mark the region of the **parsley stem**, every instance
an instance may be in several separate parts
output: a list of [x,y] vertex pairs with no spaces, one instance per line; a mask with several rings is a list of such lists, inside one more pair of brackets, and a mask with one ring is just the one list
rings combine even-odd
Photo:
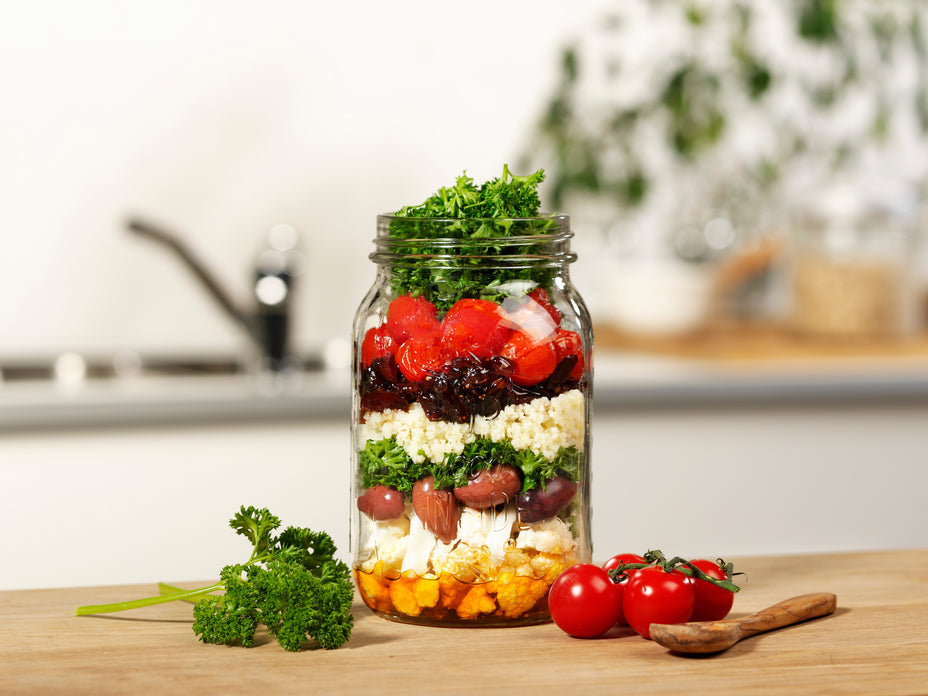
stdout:
[[75,611],[76,616],[85,615],[111,613],[180,600],[187,600],[199,597],[207,593],[224,588],[222,583],[218,583],[203,588],[160,595],[134,600],[108,604],[79,606]]
[[[159,594],[164,595],[169,595],[188,592],[189,591],[166,583],[160,582],[158,584]],[[192,597],[184,598],[180,601],[186,601],[192,603],[196,603],[200,599],[211,596],[215,597],[220,595],[214,595],[205,591],[203,594],[197,595]]]

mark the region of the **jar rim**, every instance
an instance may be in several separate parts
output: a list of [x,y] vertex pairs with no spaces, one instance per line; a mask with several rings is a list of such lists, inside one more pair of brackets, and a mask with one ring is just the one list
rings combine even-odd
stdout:
[[507,248],[531,246],[542,246],[548,242],[565,242],[574,236],[572,232],[548,234],[519,235],[507,237],[482,237],[478,238],[442,237],[419,237],[397,238],[378,237],[374,240],[379,248],[406,247],[417,245],[427,246],[434,249],[453,249],[491,247],[497,247],[504,243]]
[[570,216],[562,213],[540,214],[535,216],[506,218],[500,217],[484,217],[466,218],[444,217],[429,217],[401,216],[394,213],[382,213],[377,215],[378,221],[383,220],[402,220],[414,222],[419,222],[423,221],[436,222],[461,223],[462,222],[475,223],[494,222],[498,223],[503,222],[523,222],[543,220],[549,221],[553,220],[566,223],[570,221]]
[[[503,244],[510,248],[568,242],[574,235],[570,227],[569,215],[559,214],[526,218],[445,218],[407,217],[381,213],[377,218],[377,232],[374,243],[380,248],[406,247],[417,244],[436,249],[451,249],[478,248]],[[400,221],[406,223],[418,233],[413,236],[402,235],[396,236],[392,235],[393,223]],[[453,230],[456,234],[443,234],[443,226]],[[484,225],[491,229],[489,233],[483,229]],[[481,234],[468,234],[477,231]]]

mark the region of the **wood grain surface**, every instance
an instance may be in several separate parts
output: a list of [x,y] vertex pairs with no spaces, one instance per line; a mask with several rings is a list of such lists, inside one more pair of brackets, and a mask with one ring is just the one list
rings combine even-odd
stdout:
[[201,644],[191,631],[191,605],[176,602],[120,614],[75,617],[75,606],[139,597],[156,592],[156,586],[118,586],[0,592],[3,639],[0,643],[0,694],[293,694],[531,694],[747,693],[752,694],[928,694],[928,550],[734,559],[736,569],[745,573],[731,616],[746,615],[784,599],[808,592],[833,592],[838,596],[835,613],[742,640],[725,652],[706,656],[679,656],[624,629],[615,629],[604,637],[590,640],[572,639],[552,625],[503,629],[444,629],[407,626],[378,619],[358,602],[354,633],[349,643],[334,651],[311,650],[288,654],[266,637],[251,649]]
[[609,324],[596,324],[595,331],[597,350],[604,352],[633,353],[725,364],[744,364],[756,369],[764,365],[813,366],[828,365],[832,367],[905,363],[928,366],[928,334],[921,332],[910,336],[895,338],[861,338],[801,336],[776,323],[753,323],[717,323],[684,335],[666,336],[651,336],[631,333]]

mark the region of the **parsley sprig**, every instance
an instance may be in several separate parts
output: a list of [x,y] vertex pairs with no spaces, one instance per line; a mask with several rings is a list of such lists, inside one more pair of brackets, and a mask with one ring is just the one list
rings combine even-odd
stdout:
[[428,467],[422,464],[417,465],[399,443],[392,437],[379,440],[368,440],[359,454],[358,466],[362,487],[369,488],[378,485],[393,487],[406,495],[410,495],[414,484],[420,478],[428,473]]
[[547,286],[552,276],[551,269],[537,259],[546,240],[537,237],[557,231],[559,222],[555,216],[540,214],[538,186],[544,179],[544,171],[540,169],[529,175],[515,176],[505,164],[501,176],[478,186],[465,172],[460,175],[452,186],[442,187],[422,203],[403,207],[388,217],[387,239],[382,241],[391,255],[393,293],[427,297],[442,313],[458,299],[481,297],[486,289],[517,280],[529,281],[534,285]]
[[252,543],[252,551],[246,562],[227,565],[220,570],[218,583],[191,590],[181,590],[160,583],[161,595],[109,604],[80,606],[76,610],[77,615],[102,614],[139,608],[172,601],[195,601],[193,631],[206,643],[253,646],[257,629],[261,623],[286,651],[296,651],[308,643],[327,649],[337,648],[349,639],[353,626],[352,604],[353,587],[348,566],[336,558],[337,547],[327,532],[292,526],[276,535],[282,521],[267,509],[243,506],[229,522],[231,528]]
[[545,179],[543,168],[527,176],[515,176],[509,170],[508,165],[504,165],[502,175],[479,186],[465,172],[460,175],[453,186],[439,188],[437,192],[420,204],[404,207],[395,213],[397,217],[416,218],[528,218],[537,216],[540,205],[537,187]]

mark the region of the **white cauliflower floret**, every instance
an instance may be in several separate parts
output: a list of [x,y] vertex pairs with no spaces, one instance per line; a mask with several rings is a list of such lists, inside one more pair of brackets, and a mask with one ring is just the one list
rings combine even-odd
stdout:
[[466,507],[462,511],[459,523],[457,539],[472,546],[484,546],[488,529],[482,511]]
[[419,575],[424,575],[428,569],[429,558],[433,549],[439,541],[435,535],[427,529],[418,517],[412,511],[410,519],[408,542],[402,564],[401,572],[412,571]]
[[556,555],[565,555],[573,553],[577,547],[577,543],[572,534],[568,525],[561,518],[554,517],[529,526],[520,530],[516,543],[517,548],[534,549],[540,552]]
[[434,547],[430,559],[432,571],[436,574],[447,572],[469,582],[477,578],[490,578],[495,577],[509,550],[514,546],[513,534],[517,518],[517,511],[515,505],[511,504],[498,511],[494,509],[480,510],[465,507],[462,512],[456,539],[447,545],[440,542]]
[[383,570],[400,570],[407,550],[410,524],[409,518],[405,516],[396,519],[383,521],[372,521],[364,514],[360,515],[361,524],[358,555],[361,569],[365,572],[371,572],[378,561],[383,561]]
[[472,582],[478,580],[488,580],[496,577],[499,569],[499,563],[494,563],[486,546],[475,546],[465,543],[454,542],[448,546],[439,544],[433,552],[431,559],[432,571],[436,576],[445,573],[453,575],[463,582]]
[[502,563],[505,553],[505,547],[512,537],[513,533],[513,527],[517,520],[517,511],[514,504],[509,504],[499,511],[494,508],[479,510],[465,507],[462,512],[457,539],[473,547],[486,547],[490,554],[490,561],[494,564]]
[[429,560],[430,571],[436,575],[440,574],[445,568],[448,561],[449,557],[458,545],[457,540],[453,540],[449,543],[445,544],[440,540],[436,540],[436,543],[432,550]]

